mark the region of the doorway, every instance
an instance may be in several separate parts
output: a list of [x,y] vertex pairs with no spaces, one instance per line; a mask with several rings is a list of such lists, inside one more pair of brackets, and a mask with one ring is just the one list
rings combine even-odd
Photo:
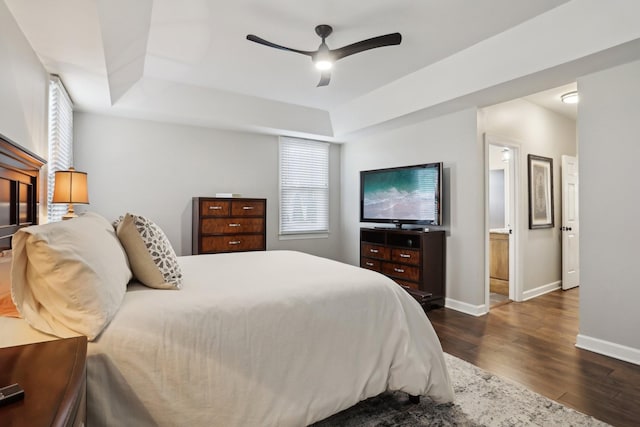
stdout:
[[514,142],[489,135],[485,135],[487,179],[487,222],[488,242],[487,259],[489,275],[486,304],[489,309],[517,300],[516,283],[516,240],[517,202],[519,145]]

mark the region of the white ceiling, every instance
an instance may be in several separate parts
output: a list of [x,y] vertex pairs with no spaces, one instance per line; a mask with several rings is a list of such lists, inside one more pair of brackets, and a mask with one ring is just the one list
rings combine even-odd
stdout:
[[[277,132],[287,129],[293,134],[297,132],[333,136],[331,114],[401,80],[489,40],[496,36],[568,3],[565,13],[582,5],[566,0],[421,0],[362,0],[354,1],[238,0],[234,1],[192,0],[4,0],[47,71],[61,76],[78,109],[191,124]],[[306,56],[269,48],[245,40],[250,32],[275,43],[303,50],[315,50],[321,41],[313,29],[318,24],[331,24],[335,32],[326,40],[330,48],[337,48],[363,39],[398,31],[403,35],[402,45],[374,49],[342,59],[335,65],[330,86],[317,88],[319,74]],[[550,108],[542,94],[528,100]],[[302,122],[315,123],[311,128]]]

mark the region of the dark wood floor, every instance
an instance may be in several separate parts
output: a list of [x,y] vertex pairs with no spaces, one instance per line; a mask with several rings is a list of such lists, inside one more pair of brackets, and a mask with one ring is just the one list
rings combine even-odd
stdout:
[[579,288],[567,291],[556,291],[523,303],[512,303],[493,308],[487,316],[475,317],[444,308],[429,311],[428,315],[440,339],[444,351],[467,361],[499,376],[513,380],[540,394],[615,426],[640,426],[640,366],[628,363],[576,348],[575,342],[578,331],[578,310]]

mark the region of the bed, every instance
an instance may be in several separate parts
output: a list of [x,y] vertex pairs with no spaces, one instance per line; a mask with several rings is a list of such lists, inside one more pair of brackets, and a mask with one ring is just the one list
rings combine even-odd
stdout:
[[[82,293],[95,282],[96,299],[113,299],[118,307],[105,309],[101,327],[82,333],[90,337],[87,360],[87,421],[90,426],[124,425],[257,426],[298,426],[311,424],[386,390],[400,390],[414,396],[426,396],[438,402],[451,402],[453,393],[438,338],[420,306],[402,288],[378,273],[303,253],[291,251],[270,251],[176,257],[182,280],[179,289],[152,288],[126,278],[111,261],[119,256],[98,245],[100,232],[91,233],[91,242],[80,242],[70,251],[84,254],[96,247],[99,256],[87,262],[96,279],[83,281]],[[22,284],[21,272],[36,261],[17,236],[28,235],[27,230],[42,227],[49,230],[66,226],[64,234],[91,221],[110,234],[104,220],[95,215],[58,225],[33,227],[17,232],[12,272],[14,300],[19,300],[22,318],[0,317],[0,347],[78,335],[74,322],[91,325],[94,320],[81,317],[58,327],[57,321],[78,313],[44,314],[29,310],[29,284]],[[102,294],[106,281],[117,278],[117,296]],[[66,290],[63,299],[77,290]]]

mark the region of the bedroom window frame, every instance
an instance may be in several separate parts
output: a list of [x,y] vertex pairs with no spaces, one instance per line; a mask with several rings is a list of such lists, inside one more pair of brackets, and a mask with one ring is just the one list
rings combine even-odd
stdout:
[[52,203],[55,183],[55,172],[69,169],[73,164],[73,103],[61,79],[55,75],[51,75],[49,80],[48,139],[47,197],[47,222],[53,222],[62,221],[62,216],[67,213],[68,204]]
[[[315,238],[327,238],[329,234],[329,154],[330,144],[326,142],[290,137],[279,137],[279,240]],[[292,213],[293,205],[292,199],[297,196],[297,202],[301,203],[301,210],[305,212],[310,211],[314,214],[306,218],[295,217]]]

